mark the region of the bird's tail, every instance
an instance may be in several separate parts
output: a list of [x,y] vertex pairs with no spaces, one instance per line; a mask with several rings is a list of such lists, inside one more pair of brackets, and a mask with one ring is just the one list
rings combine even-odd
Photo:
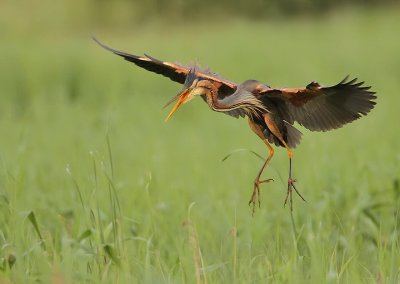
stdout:
[[286,141],[287,145],[291,148],[295,148],[300,142],[302,135],[302,133],[292,125],[286,121],[284,121],[284,125],[285,123],[287,133],[286,134]]
[[[282,135],[284,140],[289,148],[295,148],[300,142],[302,135],[302,133],[292,125],[286,121],[284,119],[283,123],[284,122],[285,127],[282,131]],[[280,146],[284,147],[283,143],[266,127],[263,131],[265,138],[271,143],[275,144],[276,146]]]

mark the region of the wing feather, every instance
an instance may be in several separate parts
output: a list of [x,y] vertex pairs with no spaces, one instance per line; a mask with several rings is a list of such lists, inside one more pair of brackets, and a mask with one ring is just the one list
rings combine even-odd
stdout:
[[[172,80],[181,84],[185,84],[186,77],[190,71],[192,67],[188,66],[181,65],[177,63],[168,62],[157,59],[149,55],[145,54],[142,56],[134,55],[110,48],[99,41],[95,37],[91,37],[95,42],[105,49],[113,53],[122,57],[126,60],[133,63],[138,66],[147,70],[155,73],[160,74],[171,79]],[[237,85],[236,83],[227,80],[213,73],[207,69],[202,70],[198,68],[196,71],[196,76],[199,78],[205,79],[220,83],[220,87],[224,90],[235,90]]]
[[375,92],[370,91],[370,86],[363,86],[364,82],[357,82],[357,78],[350,80],[347,77],[334,86],[324,87],[315,82],[310,83],[306,88],[291,88],[273,89],[265,90],[262,95],[264,95],[275,102],[282,112],[288,113],[290,117],[289,121],[296,121],[308,129],[314,131],[326,131],[340,127],[347,123],[351,122],[367,114],[374,108],[376,99]]
[[105,49],[113,53],[122,57],[126,60],[133,63],[138,66],[147,70],[164,76],[169,78],[174,81],[182,84],[185,82],[186,76],[189,72],[190,68],[175,63],[165,62],[157,59],[146,54],[143,56],[139,56],[127,53],[117,50],[111,48],[98,41],[95,37],[91,37],[95,42]]

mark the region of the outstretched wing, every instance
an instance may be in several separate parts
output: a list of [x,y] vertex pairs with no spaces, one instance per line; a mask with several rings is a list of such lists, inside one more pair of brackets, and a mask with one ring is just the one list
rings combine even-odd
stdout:
[[281,112],[286,113],[290,118],[291,122],[296,121],[308,129],[314,131],[326,131],[340,127],[359,118],[367,113],[374,108],[376,96],[375,92],[369,91],[370,86],[363,86],[364,82],[359,82],[355,79],[348,81],[348,76],[343,80],[334,86],[324,87],[315,82],[311,83],[304,88],[295,88],[267,89],[261,92],[261,94],[276,102],[277,105]]
[[[157,73],[169,78],[172,80],[181,84],[184,84],[187,76],[191,69],[191,67],[185,66],[175,63],[168,62],[157,59],[148,55],[140,56],[135,55],[112,49],[98,41],[95,37],[91,38],[102,47],[107,50],[113,53],[122,57],[126,60],[131,62],[138,66],[143,68],[151,72]],[[224,90],[236,90],[236,84],[220,77],[207,69],[203,70],[198,69],[196,72],[196,77],[204,79],[211,80],[220,84],[221,88]]]
[[122,57],[126,60],[133,63],[138,66],[155,73],[160,74],[171,79],[176,82],[183,84],[190,69],[190,68],[175,63],[165,62],[149,56],[148,55],[140,56],[135,55],[116,50],[109,47],[105,45],[100,42],[94,37],[91,38],[102,47],[107,50],[113,53]]

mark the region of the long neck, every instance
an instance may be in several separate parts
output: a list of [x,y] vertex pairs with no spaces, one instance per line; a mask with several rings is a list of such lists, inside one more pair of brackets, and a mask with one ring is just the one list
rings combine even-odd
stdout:
[[240,110],[247,114],[252,114],[258,116],[260,112],[264,112],[268,110],[266,108],[262,103],[262,102],[255,97],[251,92],[247,91],[236,91],[232,94],[227,95],[220,99],[218,97],[218,87],[212,83],[208,81],[204,81],[203,86],[198,86],[195,91],[196,95],[200,95],[205,96],[207,103],[212,110],[219,112],[229,112],[235,110]]
[[213,90],[207,89],[204,88],[204,94],[206,98],[206,101],[210,108],[214,110],[215,111],[220,111],[229,110],[229,108],[223,104],[221,102],[218,98],[218,92]]
[[196,95],[200,95],[205,96],[206,101],[209,106],[212,110],[221,112],[226,111],[228,111],[232,109],[232,105],[225,104],[223,101],[218,98],[218,90],[216,86],[212,83],[208,81],[204,81],[203,86],[198,86],[195,91]]

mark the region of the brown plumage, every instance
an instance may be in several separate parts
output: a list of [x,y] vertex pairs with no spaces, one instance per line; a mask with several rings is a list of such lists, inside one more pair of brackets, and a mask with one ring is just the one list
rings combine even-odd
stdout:
[[292,175],[292,164],[293,150],[300,142],[302,133],[293,126],[294,121],[312,131],[327,131],[341,127],[365,115],[374,108],[376,96],[368,86],[363,86],[364,82],[357,82],[357,78],[349,81],[347,77],[335,86],[325,87],[316,82],[312,82],[303,88],[274,88],[255,80],[248,80],[240,84],[229,81],[206,69],[201,69],[196,66],[185,66],[175,63],[162,61],[147,55],[143,56],[137,56],[109,48],[93,38],[102,47],[147,70],[167,77],[184,85],[182,91],[165,105],[168,106],[173,102],[177,101],[166,120],[184,103],[188,102],[196,96],[201,96],[212,110],[225,113],[237,118],[247,116],[250,128],[262,139],[269,149],[269,154],[254,182],[253,192],[249,204],[253,204],[253,211],[257,200],[260,207],[260,184],[271,181],[271,179],[260,180],[261,175],[274,153],[271,143],[286,148],[289,156],[289,176],[285,205],[289,199],[292,210],[292,190],[296,191],[303,200],[305,200],[296,189]]

